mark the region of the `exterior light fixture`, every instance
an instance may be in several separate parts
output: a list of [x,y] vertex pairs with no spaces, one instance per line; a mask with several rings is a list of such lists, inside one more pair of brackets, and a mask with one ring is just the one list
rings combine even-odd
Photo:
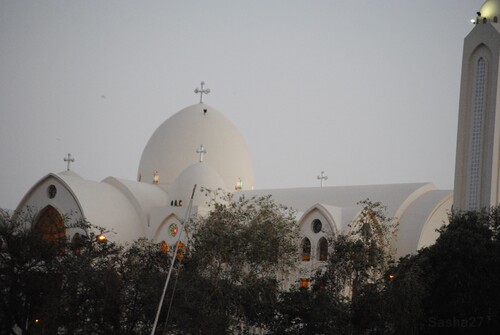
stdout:
[[394,278],[395,280],[395,275],[394,274],[390,274],[389,277],[389,279],[393,280]]
[[97,242],[104,243],[108,240],[107,239],[105,235],[101,234],[96,237]]

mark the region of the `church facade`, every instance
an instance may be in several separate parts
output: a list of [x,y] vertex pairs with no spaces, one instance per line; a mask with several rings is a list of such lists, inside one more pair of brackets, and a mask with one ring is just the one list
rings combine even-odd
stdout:
[[500,51],[500,0],[487,0],[477,14],[474,27],[465,40],[462,73],[454,191],[437,189],[432,183],[416,183],[360,186],[324,187],[255,190],[252,159],[244,139],[235,126],[221,113],[201,100],[210,91],[202,87],[194,92],[200,93],[200,103],[185,108],[173,115],[157,128],[144,149],[139,165],[137,180],[131,180],[109,177],[100,182],[87,180],[69,169],[70,157],[66,158],[68,170],[60,173],[50,173],[39,180],[27,193],[17,207],[17,211],[30,210],[36,215],[35,224],[47,234],[64,232],[70,239],[85,232],[64,226],[63,216],[75,220],[85,219],[94,224],[115,232],[107,237],[124,243],[143,237],[171,245],[176,244],[194,185],[199,185],[193,198],[192,215],[208,212],[206,195],[199,188],[224,190],[245,197],[271,195],[274,200],[296,210],[302,242],[310,245],[310,256],[306,261],[313,265],[324,260],[324,250],[328,247],[326,237],[331,234],[348,232],[352,223],[356,222],[361,210],[360,200],[368,199],[387,205],[387,215],[399,220],[399,229],[393,240],[396,256],[402,256],[434,243],[439,234],[435,230],[446,223],[451,209],[475,209],[500,203],[500,126],[498,100],[500,96],[498,84]]

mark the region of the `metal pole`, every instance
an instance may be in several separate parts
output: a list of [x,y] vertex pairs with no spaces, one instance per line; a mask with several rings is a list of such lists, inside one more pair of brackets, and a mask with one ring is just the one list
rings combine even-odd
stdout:
[[179,243],[184,225],[190,217],[193,200],[194,195],[195,191],[197,185],[195,183],[193,190],[183,223],[180,227],[178,233],[176,244],[170,267],[161,298],[159,304],[157,312],[151,333],[151,335],[154,335],[157,325],[160,314],[164,299],[167,289],[171,275],[179,247]]

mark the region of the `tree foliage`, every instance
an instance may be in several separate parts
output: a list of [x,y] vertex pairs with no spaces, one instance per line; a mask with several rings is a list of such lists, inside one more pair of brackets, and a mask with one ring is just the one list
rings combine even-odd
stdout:
[[358,218],[351,226],[348,232],[330,237],[329,241],[330,249],[327,263],[319,267],[311,289],[296,289],[282,294],[282,299],[274,330],[279,334],[360,334],[381,332],[385,327],[382,313],[383,295],[385,284],[385,274],[392,260],[390,244],[392,236],[397,228],[397,221],[386,217],[384,208],[379,202],[372,202],[367,199],[359,203],[362,207]]
[[[334,236],[329,240],[330,249],[327,262],[319,267],[309,289],[288,287],[289,278],[296,278],[295,263],[298,259],[298,230],[292,210],[274,203],[269,197],[245,199],[223,195],[222,199],[214,197],[208,214],[194,218],[189,224],[188,238],[175,270],[173,285],[169,286],[157,334],[215,334],[264,332],[270,334],[497,334],[500,326],[500,208],[471,212],[451,213],[449,225],[440,229],[440,236],[434,245],[402,258],[396,262],[392,261],[390,240],[398,224],[387,217],[381,204],[365,200],[359,218],[347,233]],[[48,242],[36,229],[25,229],[34,226],[31,217],[0,215],[0,334],[14,334],[14,326],[23,334],[146,334],[150,332],[172,255],[163,253],[159,245],[142,239],[124,247],[111,242],[99,243],[96,236],[101,229],[84,222],[77,223],[73,228],[85,231],[87,237],[75,242],[62,238]]]
[[181,270],[175,297],[171,327],[195,334],[221,334],[233,331],[241,333],[253,328],[266,328],[273,318],[281,283],[292,271],[298,258],[297,231],[293,212],[289,209],[277,204],[268,197],[242,198],[234,199],[230,194],[223,194],[221,199],[211,202],[208,215],[195,218],[189,227],[189,237],[188,246]]
[[440,229],[440,236],[434,245],[421,250],[415,255],[404,257],[391,271],[395,276],[388,286],[387,296],[390,300],[388,318],[394,326],[395,332],[414,334],[422,333],[431,334],[451,333],[456,334],[496,334],[500,328],[500,244],[499,236],[500,216],[500,206],[479,211],[457,212],[451,214],[449,225]]
[[330,334],[351,334],[349,315],[349,305],[343,300],[331,295],[322,287],[318,285],[313,285],[311,289],[301,288],[295,288],[289,291],[282,292],[276,308],[276,315],[271,328],[273,334],[307,335]]
[[167,256],[162,253],[158,245],[145,241],[138,241],[126,248],[110,241],[100,243],[95,237],[104,230],[82,221],[70,226],[87,234],[85,238],[71,242],[65,238],[48,241],[35,229],[30,229],[33,225],[32,217],[27,214],[10,217],[5,213],[0,214],[0,333],[12,334],[15,327],[23,334],[143,334],[145,330],[150,329],[156,307],[158,294],[169,262]]

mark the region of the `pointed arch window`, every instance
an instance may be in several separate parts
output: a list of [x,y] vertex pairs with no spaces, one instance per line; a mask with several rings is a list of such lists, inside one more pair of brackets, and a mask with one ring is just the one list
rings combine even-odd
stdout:
[[327,261],[328,257],[328,242],[326,238],[322,237],[319,241],[318,246],[318,260],[321,261]]
[[310,261],[311,251],[311,244],[310,240],[306,237],[302,240],[301,245],[301,257],[302,261]]
[[71,248],[72,250],[75,255],[79,255],[81,254],[81,250],[84,245],[85,242],[85,238],[79,233],[75,233],[75,234],[71,240]]
[[64,224],[64,220],[61,214],[53,207],[49,205],[42,210],[33,228],[40,233],[43,240],[51,242],[66,238],[66,229]]

